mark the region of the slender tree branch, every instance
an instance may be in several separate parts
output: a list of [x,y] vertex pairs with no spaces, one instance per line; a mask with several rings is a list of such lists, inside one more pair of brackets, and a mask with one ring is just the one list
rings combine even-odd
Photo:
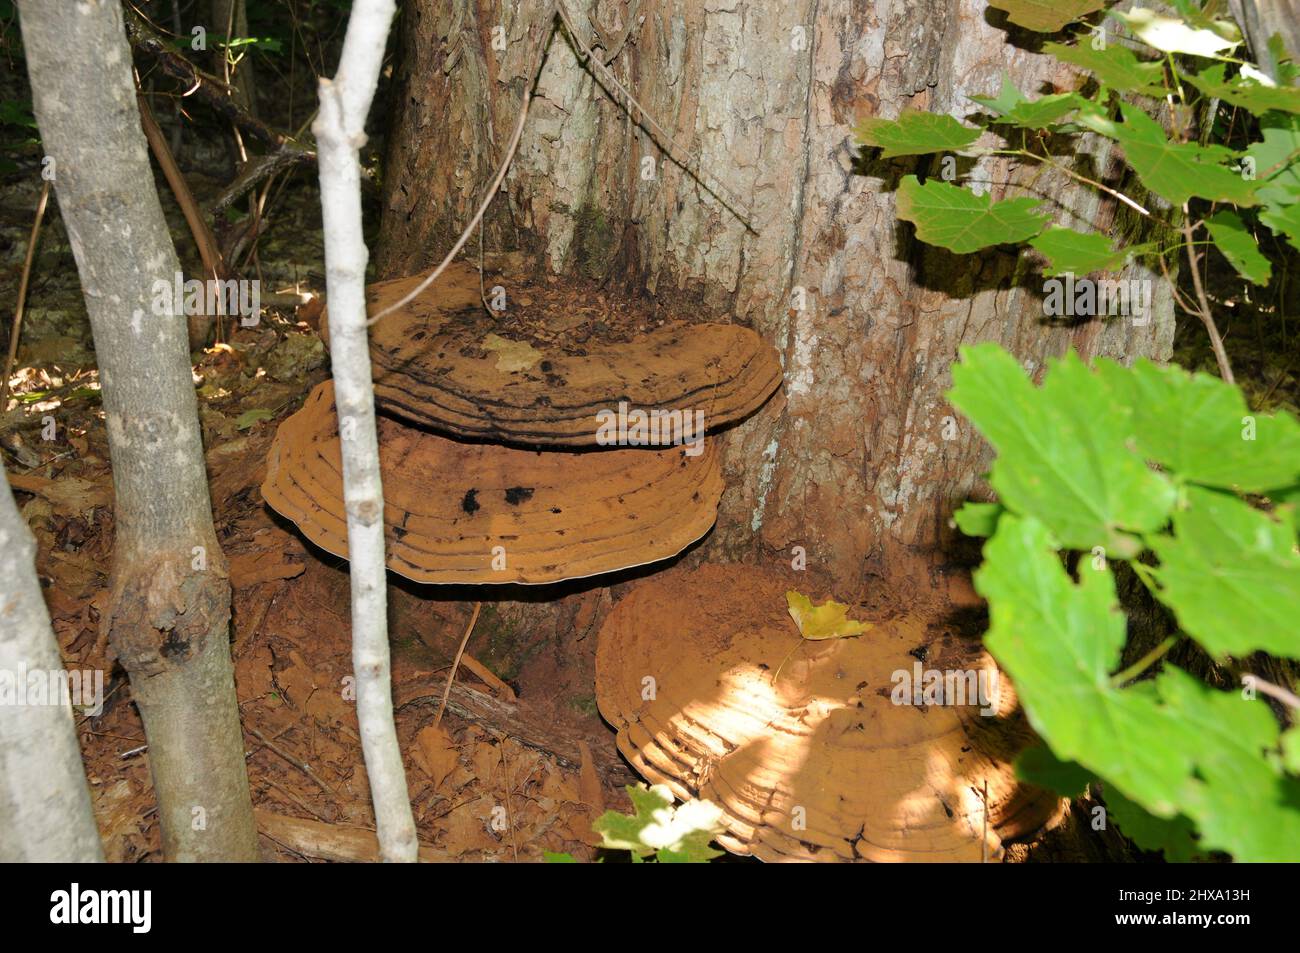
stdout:
[[1163,276],[1170,288],[1175,301],[1180,309],[1189,314],[1196,314],[1196,308],[1183,294],[1174,281],[1163,255],[1157,257]]
[[271,148],[278,148],[286,142],[287,137],[249,114],[230,97],[228,87],[221,80],[198,69],[187,59],[178,53],[142,18],[129,7],[124,5],[123,11],[128,37],[133,47],[153,58],[165,74],[179,82],[186,91],[183,96],[197,96],[230,122]]
[[1199,270],[1199,256],[1195,247],[1195,241],[1188,204],[1184,203],[1182,229],[1186,244],[1186,250],[1198,306],[1195,312],[1202,322],[1207,332],[1223,380],[1230,384],[1234,384],[1235,380],[1221,335],[1217,327]]
[[218,247],[217,242],[171,152],[165,137],[153,116],[144,95],[137,90],[142,129],[169,186],[185,218],[197,246],[205,270],[210,278],[225,279],[228,275],[228,269]]
[[19,285],[7,356],[3,376],[0,380],[0,414],[4,411],[7,401],[9,389],[9,382],[14,370],[19,343],[27,293],[34,257],[40,230],[48,200],[51,184],[50,179],[44,179],[30,234]]
[[446,708],[455,676],[480,612],[482,603],[475,601],[470,619],[462,638],[448,675],[446,685],[433,723],[435,726],[439,724]]
[[212,218],[221,215],[225,210],[262,180],[296,164],[316,161],[315,153],[295,146],[287,142],[268,154],[251,156],[237,176],[220,194],[205,205],[205,210]]
[[331,313],[329,326],[336,409],[339,425],[350,571],[352,644],[358,720],[382,857],[386,861],[416,862],[418,847],[404,768],[393,719],[390,648],[388,644],[384,509],[367,330],[364,281],[368,256],[362,230],[360,149],[365,141],[364,124],[375,94],[388,33],[396,10],[394,0],[356,0],[350,12],[340,63],[334,79],[322,78],[319,83],[320,110],[313,129],[317,137],[325,247],[327,289]]
[[1026,149],[1011,149],[1009,150],[988,150],[986,154],[1023,157],[1035,160],[1061,172],[1085,184],[1089,185],[1110,195],[1146,217],[1151,217],[1150,211],[1123,193],[1096,180],[1083,175],[1046,157]]
[[1242,679],[1242,684],[1248,688],[1252,687],[1258,691],[1292,708],[1300,710],[1300,697],[1287,689],[1270,682],[1252,674],[1243,674]]
[[476,212],[440,264],[413,289],[400,299],[369,318],[367,325],[372,326],[387,315],[401,309],[414,300],[435,282],[455,256],[462,249],[496,195],[512,162],[522,134],[529,107],[536,70],[540,68],[541,59],[554,31],[552,26],[544,37],[536,59],[536,65],[528,75],[520,110],[510,141],[494,178]]
[[1178,636],[1169,636],[1133,664],[1111,678],[1112,687],[1118,688],[1134,680],[1158,661],[1170,650],[1177,641]]
[[653,118],[618,79],[602,59],[596,55],[581,35],[572,16],[561,0],[555,0],[554,7],[572,40],[600,80],[627,100],[618,104],[630,113],[635,124],[646,127],[660,147],[685,171],[741,222],[750,233],[757,234],[747,214],[741,214],[742,202],[717,177],[708,173],[698,161],[690,158],[667,131]]

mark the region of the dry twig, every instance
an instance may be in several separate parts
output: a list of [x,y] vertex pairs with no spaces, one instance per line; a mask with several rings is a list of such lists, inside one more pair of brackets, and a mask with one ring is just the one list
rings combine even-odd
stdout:
[[472,633],[481,609],[482,602],[475,602],[471,616],[448,675],[446,686],[436,715],[433,724],[438,725],[446,708],[455,676],[469,639]]
[[0,413],[4,410],[8,398],[9,384],[15,365],[27,292],[39,233],[48,201],[51,183],[47,178],[43,183],[42,189],[37,205],[21,275],[10,338],[3,377],[0,381]]

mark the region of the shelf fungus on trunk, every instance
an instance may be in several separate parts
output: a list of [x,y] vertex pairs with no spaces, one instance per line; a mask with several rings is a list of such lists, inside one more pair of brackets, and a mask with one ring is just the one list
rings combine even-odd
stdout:
[[744,565],[706,565],[692,572],[676,568],[641,581],[612,610],[598,635],[597,698],[601,713],[617,730],[618,747],[644,778],[668,785],[678,796],[706,798],[723,808],[727,831],[717,839],[728,850],[766,860],[907,861],[998,860],[1005,842],[1034,834],[1061,818],[1063,799],[1017,781],[1011,761],[1032,739],[1008,684],[982,649],[922,615],[905,614],[877,623],[860,637],[804,641],[787,611],[786,590],[809,587],[808,573],[781,573]]
[[[597,451],[536,451],[453,440],[379,416],[377,423],[385,503],[388,567],[417,582],[445,584],[510,583],[539,584],[584,577],[645,564],[675,555],[711,529],[723,487],[718,459],[709,439],[697,447]],[[347,546],[338,427],[329,380],[310,393],[302,409],[281,423],[269,455],[262,496],[273,509],[295,522],[306,537],[325,550],[346,558]]]
[[[782,372],[777,352],[749,328],[728,324],[668,322],[656,327],[641,315],[604,312],[578,335],[550,336],[554,316],[531,321],[527,305],[513,305],[509,316],[489,314],[480,299],[479,272],[469,264],[454,262],[424,295],[378,322],[370,331],[376,402],[380,409],[418,424],[464,437],[538,446],[591,446],[608,443],[622,411],[628,432],[639,426],[714,429],[742,420],[760,407],[780,387]],[[371,285],[367,297],[371,314],[398,300],[422,280],[419,275]]]

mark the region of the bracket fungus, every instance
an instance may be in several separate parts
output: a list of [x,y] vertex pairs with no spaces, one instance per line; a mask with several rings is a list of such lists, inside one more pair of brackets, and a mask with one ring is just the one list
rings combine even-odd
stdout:
[[[388,567],[397,573],[423,583],[549,583],[633,567],[673,556],[709,531],[724,484],[712,442],[705,439],[694,457],[683,448],[543,452],[448,439],[381,416],[377,421],[381,473],[384,485]],[[295,523],[312,542],[339,557],[348,555],[337,418],[333,406],[333,384],[327,380],[310,394],[303,407],[280,425],[270,452],[262,493],[268,504]]]
[[[376,324],[370,332],[376,406],[418,424],[464,437],[540,446],[596,446],[604,412],[614,412],[620,403],[646,414],[700,412],[709,431],[742,419],[760,407],[780,387],[782,372],[777,352],[752,330],[738,325],[672,323],[627,334],[596,335],[580,344],[528,339],[501,326],[482,306],[478,271],[461,262],[451,264],[428,292]],[[423,279],[419,276],[377,283],[368,287],[367,300],[371,314],[402,297]]]
[[[859,637],[803,642],[787,611],[786,590],[807,583],[807,573],[782,574],[753,567],[705,565],[694,571],[675,569],[641,581],[614,608],[598,634],[597,699],[602,715],[618,729],[617,745],[641,775],[684,798],[698,796],[721,806],[728,831],[717,839],[727,850],[768,860],[865,861],[937,861],[999,859],[1006,841],[1031,834],[1060,818],[1061,798],[1017,781],[1010,761],[1033,737],[1015,710],[1014,695],[984,651],[910,613],[878,623]],[[929,671],[939,674],[939,695],[905,684],[918,676],[932,689]],[[965,686],[976,698],[956,698]],[[992,683],[991,696],[978,692]]]

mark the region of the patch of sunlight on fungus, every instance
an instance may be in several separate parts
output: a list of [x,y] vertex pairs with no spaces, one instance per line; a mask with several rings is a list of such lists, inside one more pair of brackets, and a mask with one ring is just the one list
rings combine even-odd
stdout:
[[[787,611],[785,592],[795,584],[819,601],[829,594],[808,574],[733,565],[706,565],[694,570],[675,568],[639,582],[614,608],[600,630],[597,653],[597,698],[602,715],[618,730],[618,748],[651,783],[665,783],[680,797],[698,796],[720,805],[728,829],[717,841],[728,850],[769,860],[854,861],[974,860],[999,857],[1003,840],[1039,829],[1054,818],[1061,799],[1018,783],[1011,762],[1032,737],[1022,719],[980,717],[978,705],[916,704],[910,695],[893,698],[892,686],[899,673],[911,673],[923,646],[926,667],[976,675],[992,670],[993,661],[977,647],[937,630],[929,617],[909,612],[882,618],[863,636],[802,643],[774,684],[773,675],[797,636]],[[981,845],[984,784],[989,800],[989,846]],[[1009,693],[1001,692],[994,707],[1004,716],[1012,710]]]

